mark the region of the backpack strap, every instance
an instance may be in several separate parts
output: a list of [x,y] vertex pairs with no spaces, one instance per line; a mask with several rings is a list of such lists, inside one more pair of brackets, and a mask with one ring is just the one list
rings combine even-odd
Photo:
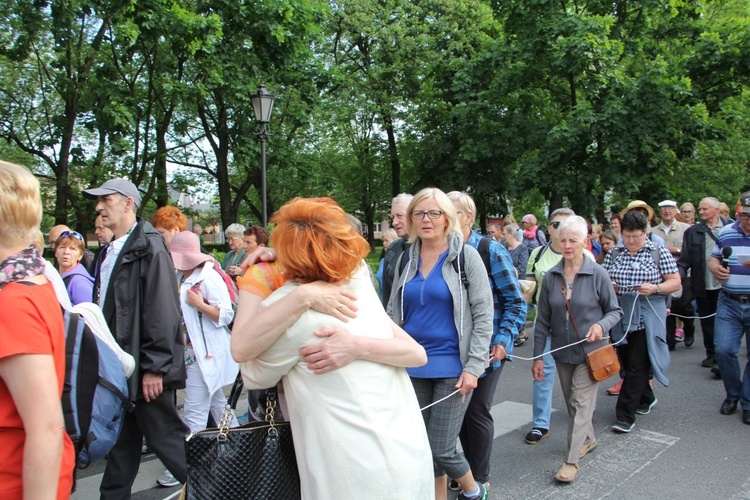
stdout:
[[536,234],[535,235],[537,241],[541,246],[543,243],[541,239],[540,239],[539,235],[541,231],[541,229],[537,226]]
[[542,256],[547,250],[551,243],[548,243],[542,247],[541,248],[537,253],[533,262],[531,270],[532,274],[536,273],[535,272],[536,266],[538,262]]
[[470,283],[467,275],[465,271],[465,257],[464,253],[465,243],[463,243],[459,254],[458,259],[454,259],[452,263],[454,271],[459,275],[464,288],[468,289]]

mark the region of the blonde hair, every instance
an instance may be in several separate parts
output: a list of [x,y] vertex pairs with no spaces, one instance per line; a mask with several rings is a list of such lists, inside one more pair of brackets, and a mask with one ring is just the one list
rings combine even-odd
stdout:
[[452,191],[447,194],[448,198],[453,202],[458,204],[459,208],[465,213],[471,212],[472,217],[469,221],[470,226],[472,225],[476,216],[476,207],[475,203],[473,199],[467,192]]
[[40,253],[40,254],[44,252],[45,241],[44,234],[39,230],[37,230],[31,242],[37,249]]
[[413,198],[408,207],[406,221],[406,230],[409,236],[409,243],[413,244],[419,239],[411,215],[414,207],[426,199],[434,199],[448,222],[445,236],[447,241],[449,233],[454,232],[462,238],[457,222],[457,216],[455,208],[453,204],[446,194],[438,188],[431,187],[420,190]]
[[0,221],[0,241],[4,246],[31,245],[36,236],[42,217],[42,209],[39,183],[35,176],[25,167],[0,160]]

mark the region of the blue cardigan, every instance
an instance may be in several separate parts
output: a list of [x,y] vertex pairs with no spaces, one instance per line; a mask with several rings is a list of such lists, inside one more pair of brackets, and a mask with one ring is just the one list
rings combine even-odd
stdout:
[[[670,363],[670,357],[666,339],[666,330],[665,326],[668,295],[637,296],[633,294],[625,294],[617,297],[624,313],[621,321],[614,326],[611,331],[612,341],[617,342],[624,336],[624,332],[630,322],[631,314],[633,323],[637,324],[638,318],[642,317],[646,329],[647,347],[654,377],[666,387],[670,383],[665,375]],[[627,344],[626,339],[620,344]]]

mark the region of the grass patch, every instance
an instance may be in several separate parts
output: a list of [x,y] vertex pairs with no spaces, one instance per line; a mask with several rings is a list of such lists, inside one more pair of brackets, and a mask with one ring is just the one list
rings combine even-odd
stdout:
[[380,258],[382,251],[382,246],[377,246],[372,248],[372,250],[368,256],[366,257],[366,261],[372,270],[373,274],[377,272],[379,265]]

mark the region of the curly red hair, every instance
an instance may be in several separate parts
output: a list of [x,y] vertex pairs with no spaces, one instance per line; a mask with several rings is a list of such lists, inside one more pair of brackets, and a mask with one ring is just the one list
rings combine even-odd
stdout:
[[167,205],[158,209],[152,218],[151,223],[156,229],[157,226],[172,232],[176,227],[180,231],[185,231],[186,227],[186,216],[175,206],[171,205]]
[[369,252],[369,244],[352,226],[345,212],[331,198],[317,198],[313,199],[295,198],[280,208],[271,221],[276,224],[271,236],[271,242],[277,253],[277,258],[287,280],[297,280],[304,283],[320,280],[334,283],[348,280]]

